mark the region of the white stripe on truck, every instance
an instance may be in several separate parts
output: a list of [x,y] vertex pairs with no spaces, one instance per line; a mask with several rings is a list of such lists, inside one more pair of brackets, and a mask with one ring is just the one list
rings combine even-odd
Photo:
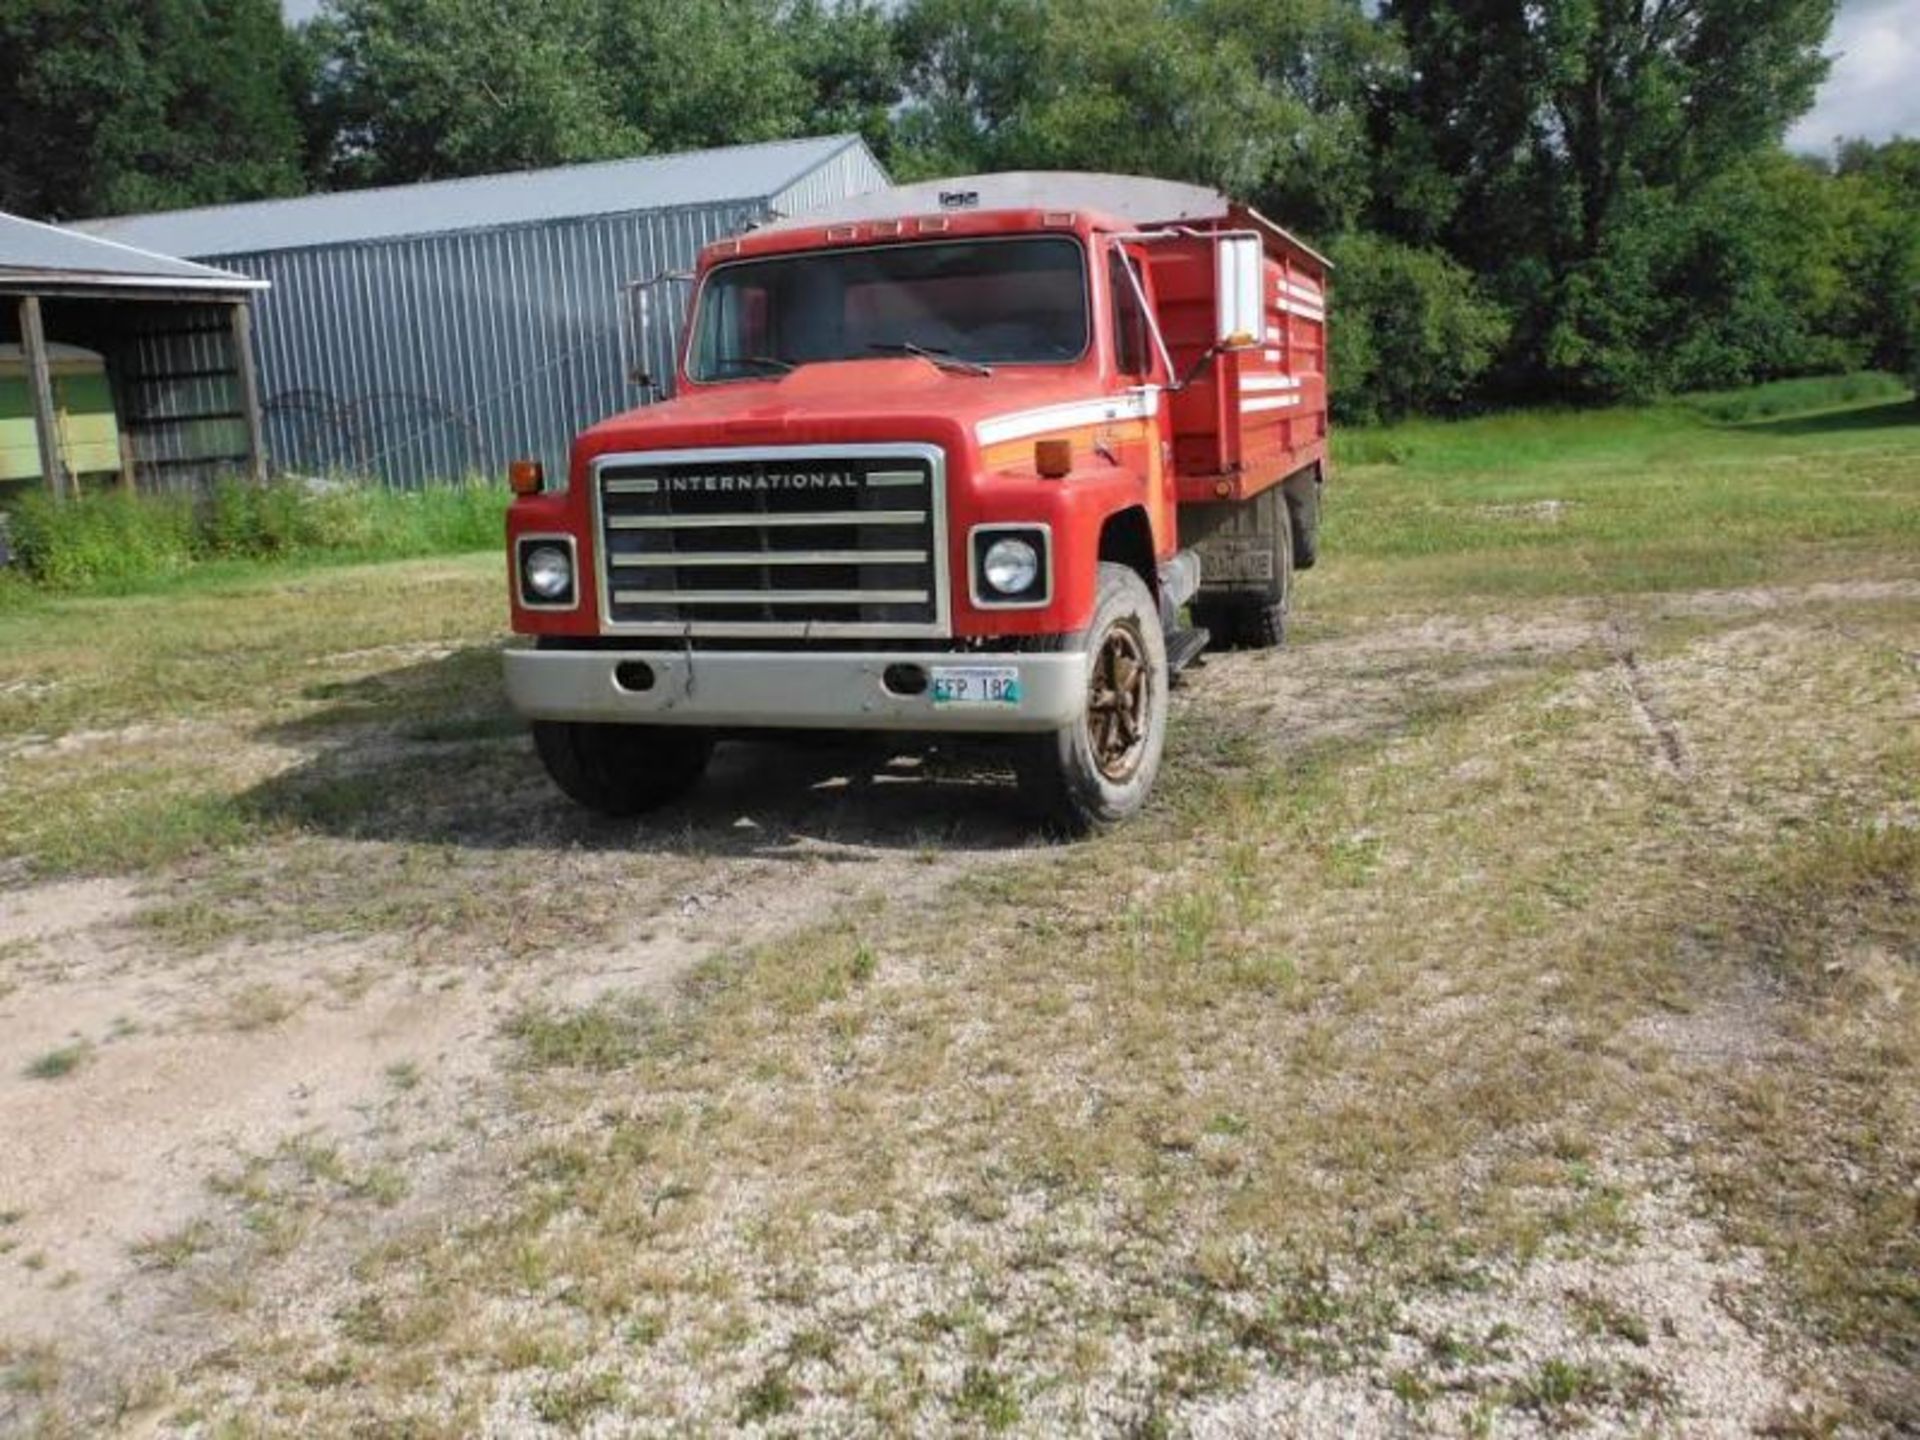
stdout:
[[1121,394],[1082,401],[1069,402],[990,417],[976,423],[976,436],[981,444],[990,445],[1041,435],[1054,430],[1126,420],[1142,419],[1157,415],[1160,397],[1158,388],[1145,388]]

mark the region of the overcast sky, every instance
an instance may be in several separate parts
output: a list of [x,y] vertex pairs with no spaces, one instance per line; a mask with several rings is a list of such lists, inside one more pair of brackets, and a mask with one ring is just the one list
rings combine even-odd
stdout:
[[1920,0],[1844,0],[1827,50],[1837,58],[1813,110],[1791,132],[1788,145],[1797,150],[1826,151],[1837,135],[1862,136],[1879,141],[1897,133],[1920,139]]
[[[1825,151],[1838,135],[1883,139],[1896,133],[1920,138],[1920,0],[1842,0],[1840,14],[1827,49],[1838,58],[1813,110],[1790,132],[1789,145],[1798,151]],[[307,20],[319,7],[320,0],[281,0],[289,20]]]

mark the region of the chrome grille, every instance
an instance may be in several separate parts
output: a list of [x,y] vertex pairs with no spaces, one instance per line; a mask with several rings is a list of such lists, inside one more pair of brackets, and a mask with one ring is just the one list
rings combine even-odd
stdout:
[[945,633],[944,476],[938,448],[920,447],[819,447],[662,453],[604,458],[596,469],[603,619],[610,630],[697,635],[924,635]]

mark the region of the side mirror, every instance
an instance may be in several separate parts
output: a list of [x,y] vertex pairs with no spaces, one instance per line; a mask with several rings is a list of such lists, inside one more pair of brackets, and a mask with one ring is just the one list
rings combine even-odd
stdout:
[[[664,392],[655,375],[664,372],[671,380],[675,365],[673,344],[693,276],[691,272],[669,271],[626,285],[630,326],[632,360],[626,369],[629,380],[657,400]],[[656,364],[665,361],[665,372],[657,371]],[[655,297],[664,299],[664,307]]]
[[1215,343],[1219,349],[1234,350],[1256,347],[1262,343],[1265,330],[1264,282],[1265,252],[1261,237],[1255,232],[1232,232],[1217,236],[1216,314]]

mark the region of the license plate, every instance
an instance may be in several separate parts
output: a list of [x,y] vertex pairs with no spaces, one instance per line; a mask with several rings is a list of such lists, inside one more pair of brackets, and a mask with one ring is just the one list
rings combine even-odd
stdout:
[[1017,667],[1006,666],[936,666],[931,668],[931,695],[934,706],[1018,706],[1022,698]]

